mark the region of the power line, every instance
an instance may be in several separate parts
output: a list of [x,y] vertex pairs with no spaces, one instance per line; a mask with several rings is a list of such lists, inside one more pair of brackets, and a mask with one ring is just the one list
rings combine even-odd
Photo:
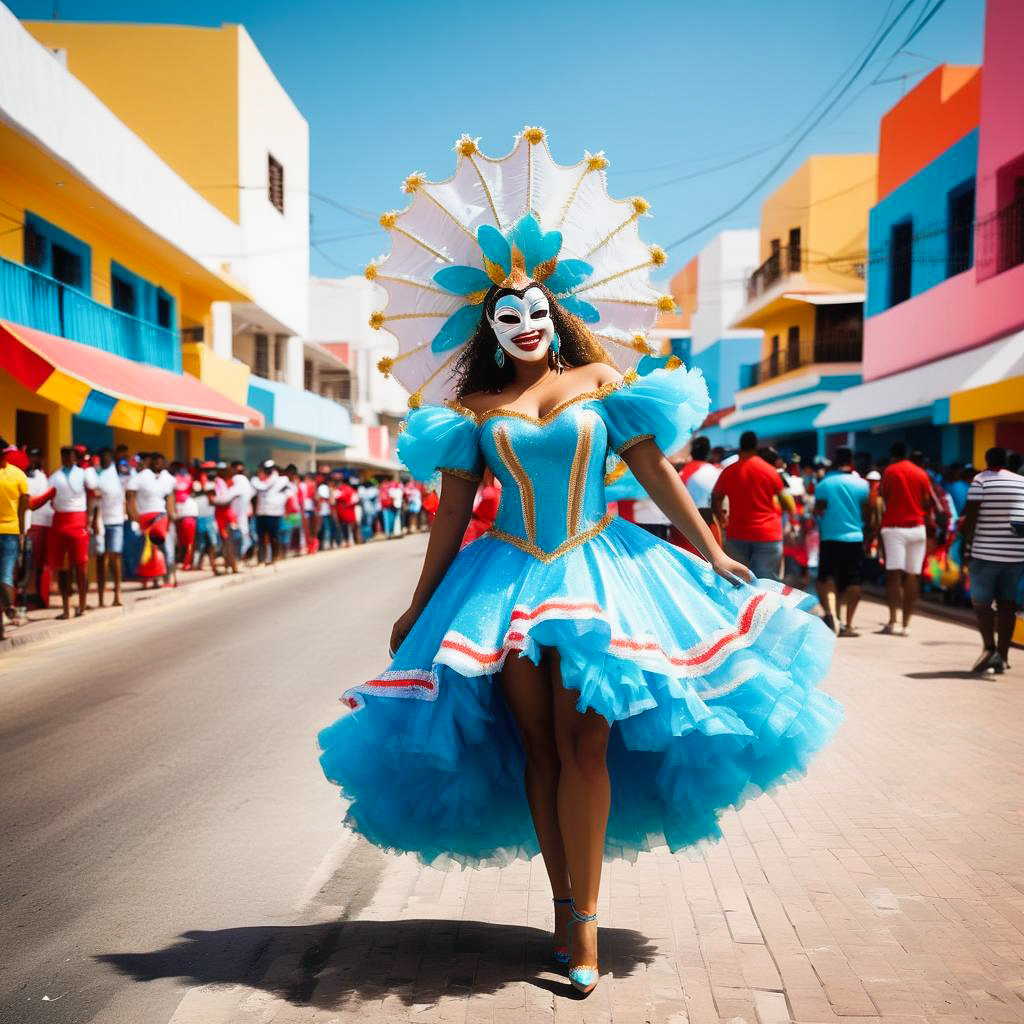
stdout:
[[[863,58],[852,76],[834,97],[825,106],[807,127],[803,129],[786,151],[758,181],[738,200],[725,210],[700,226],[677,239],[664,248],[670,250],[697,236],[729,216],[741,207],[759,191],[789,159],[800,145],[823,120],[849,90],[886,39],[907,11],[912,7],[916,0],[906,0],[894,18],[888,24]],[[940,4],[945,0],[936,0]]]
[[[695,178],[749,159],[782,145],[799,130],[853,69],[860,57],[859,53],[843,71],[811,109],[788,132],[772,141],[763,144],[750,151],[744,150],[739,156],[721,157],[722,162],[705,169],[689,173],[670,181],[646,187],[643,191],[648,191],[668,185]],[[695,163],[701,163],[705,159],[719,159],[715,153],[705,157],[700,157],[658,165],[652,167],[618,172],[628,174],[663,170]],[[866,45],[867,47],[884,25],[896,0],[889,0],[887,7]]]

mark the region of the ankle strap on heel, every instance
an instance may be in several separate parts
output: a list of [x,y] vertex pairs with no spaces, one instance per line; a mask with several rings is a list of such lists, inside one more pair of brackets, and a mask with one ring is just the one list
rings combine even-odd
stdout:
[[553,898],[552,901],[554,905],[573,905],[573,897],[568,897],[566,898]]
[[580,923],[586,923],[596,921],[598,916],[596,912],[592,914],[582,914],[577,908],[573,900],[571,903],[571,912],[575,920]]

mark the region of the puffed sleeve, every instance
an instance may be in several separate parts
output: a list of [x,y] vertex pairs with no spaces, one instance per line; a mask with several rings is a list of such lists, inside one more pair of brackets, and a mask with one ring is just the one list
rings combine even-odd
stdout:
[[651,438],[663,452],[671,453],[681,447],[707,416],[710,405],[709,393],[702,373],[697,369],[687,370],[677,367],[657,369],[645,375],[628,374],[619,386],[606,395],[601,405],[612,449],[620,454],[640,441]]
[[398,456],[414,478],[423,481],[429,480],[438,470],[472,480],[481,479],[483,460],[478,441],[478,426],[471,414],[442,406],[424,406],[411,412],[404,424],[398,438],[396,448]]

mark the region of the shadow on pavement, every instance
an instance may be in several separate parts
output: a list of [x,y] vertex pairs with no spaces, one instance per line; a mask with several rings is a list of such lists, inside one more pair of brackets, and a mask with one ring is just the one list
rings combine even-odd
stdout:
[[[537,928],[479,922],[430,920],[356,921],[316,925],[242,927],[210,931],[190,931],[165,949],[144,953],[113,953],[98,955],[95,959],[140,982],[179,977],[197,985],[238,984],[266,991],[290,1002],[328,1009],[347,1003],[397,996],[405,1006],[431,1002],[441,996],[496,992],[509,983],[526,980],[547,991],[569,995],[569,982],[560,980],[551,958],[551,933]],[[602,974],[626,978],[640,965],[653,962],[657,948],[644,936],[634,930],[602,928],[600,932]]]
[[924,680],[970,680],[981,682],[994,679],[995,675],[986,675],[964,670],[936,670],[934,671],[911,672],[903,674],[905,678]]

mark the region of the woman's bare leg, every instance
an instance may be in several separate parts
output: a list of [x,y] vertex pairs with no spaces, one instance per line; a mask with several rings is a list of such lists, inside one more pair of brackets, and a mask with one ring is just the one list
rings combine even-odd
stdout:
[[[499,677],[501,690],[519,730],[525,758],[525,788],[543,859],[554,898],[562,899],[570,896],[569,878],[558,815],[558,794],[560,765],[555,738],[550,676],[545,660],[537,667],[527,658],[510,655]],[[570,914],[568,906],[555,905],[556,945],[566,945]]]
[[[602,716],[592,710],[582,714],[576,710],[577,692],[563,687],[557,651],[552,651],[550,657],[555,734],[561,765],[558,794],[558,813],[573,895],[577,909],[584,914],[596,913],[610,802],[610,784],[607,766],[607,749],[610,727]],[[592,923],[576,923],[573,934],[571,966],[597,966],[597,924]]]

